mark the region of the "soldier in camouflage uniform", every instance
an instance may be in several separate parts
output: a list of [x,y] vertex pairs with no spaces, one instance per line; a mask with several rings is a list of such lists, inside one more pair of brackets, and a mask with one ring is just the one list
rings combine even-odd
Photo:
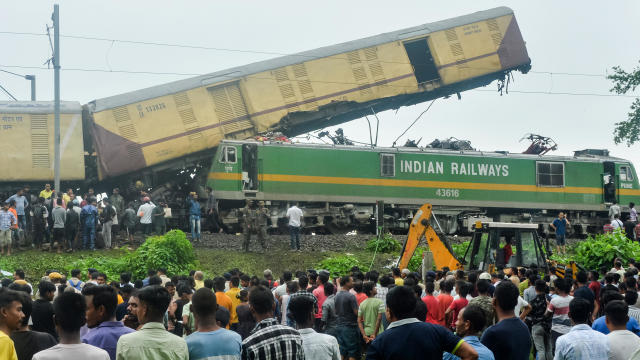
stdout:
[[260,200],[259,205],[257,212],[257,219],[258,229],[257,227],[258,238],[263,249],[266,250],[267,226],[267,221],[269,217],[269,213],[267,208],[265,208],[265,202]]
[[266,248],[265,244],[266,230],[266,210],[263,206],[259,209],[256,208],[252,200],[247,200],[246,205],[242,212],[243,216],[243,235],[244,233],[243,250],[248,253],[251,238],[251,234],[257,234],[259,241],[264,250]]
[[242,209],[243,227],[244,240],[243,243],[243,250],[247,253],[249,250],[249,246],[251,234],[254,230],[254,224],[256,216],[256,211],[253,207],[253,201],[248,199],[246,201],[246,206]]

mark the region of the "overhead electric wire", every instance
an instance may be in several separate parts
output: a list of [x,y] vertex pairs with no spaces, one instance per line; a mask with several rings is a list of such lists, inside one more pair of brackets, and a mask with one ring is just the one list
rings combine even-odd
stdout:
[[[62,67],[62,71],[96,72],[103,73],[117,73],[132,74],[155,75],[190,76],[201,76],[207,74],[191,73],[161,72],[143,71],[121,70],[94,69],[82,68],[66,68]],[[638,98],[640,95],[611,94],[589,93],[565,92],[539,91],[515,90],[509,90],[510,93],[525,93],[532,94],[555,95],[587,96],[606,97],[634,98]],[[7,65],[0,64],[0,68],[17,68],[24,69],[51,70],[47,67],[33,66]],[[324,83],[348,85],[359,86],[363,85],[353,82],[330,81],[318,80],[308,80],[312,83]],[[384,86],[390,87],[409,88],[415,88],[415,86],[407,85],[385,84]],[[483,89],[472,89],[468,91],[487,92],[496,92],[495,90]],[[271,78],[259,77],[248,75],[251,79],[266,80],[274,80]]]
[[[219,51],[256,54],[265,55],[288,56],[295,56],[313,59],[318,59],[318,55],[308,55],[297,53],[290,53],[273,51],[242,49],[204,46],[200,45],[196,45],[135,40],[119,39],[90,36],[76,35],[67,35],[61,34],[60,37],[66,38],[86,40],[111,42],[112,43],[118,42],[122,43],[139,45],[152,46],[172,47],[193,49]],[[595,77],[602,77],[606,78],[607,74],[562,72],[540,71],[530,70],[529,73],[555,75]],[[45,33],[19,32],[9,31],[0,31],[0,34],[38,36],[49,36]],[[411,65],[411,62],[392,61],[377,59],[376,62],[389,63]],[[325,59],[349,60],[348,58],[336,56],[321,57]],[[475,66],[474,69],[480,69]]]
[[7,90],[1,85],[0,84],[0,89],[2,90],[15,101],[17,101],[17,98],[16,98]]

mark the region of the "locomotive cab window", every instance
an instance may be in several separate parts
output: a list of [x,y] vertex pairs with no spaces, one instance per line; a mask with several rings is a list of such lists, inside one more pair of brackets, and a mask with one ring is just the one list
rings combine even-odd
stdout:
[[380,162],[381,176],[390,177],[394,177],[395,175],[395,155],[393,154],[380,154]]
[[633,181],[634,177],[630,167],[628,166],[621,166],[619,169],[619,177],[621,181]]
[[225,146],[222,152],[221,153],[220,162],[225,163],[236,163],[237,161],[237,155],[236,157],[237,152],[235,147],[231,146]]
[[537,186],[556,187],[562,187],[565,185],[564,178],[564,163],[560,162],[537,162],[536,164]]

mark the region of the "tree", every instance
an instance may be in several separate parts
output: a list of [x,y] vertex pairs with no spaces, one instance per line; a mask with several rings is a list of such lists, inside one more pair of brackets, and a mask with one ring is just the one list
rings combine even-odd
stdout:
[[[617,145],[625,141],[628,147],[640,140],[640,98],[636,98],[633,102],[627,120],[616,123],[614,133],[614,141]],[[614,74],[608,76],[608,79],[613,80],[614,86],[610,91],[619,94],[624,94],[635,91],[636,87],[640,86],[640,66],[635,68],[630,73],[617,66],[613,68]]]

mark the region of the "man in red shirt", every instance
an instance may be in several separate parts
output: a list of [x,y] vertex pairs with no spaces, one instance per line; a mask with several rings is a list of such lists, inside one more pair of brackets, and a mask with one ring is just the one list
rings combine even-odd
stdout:
[[439,305],[441,309],[442,314],[444,314],[453,301],[453,297],[450,294],[454,286],[454,280],[442,280],[440,288],[441,288],[441,292],[436,299],[438,300]]
[[451,330],[455,329],[455,324],[457,320],[459,313],[462,309],[468,305],[468,301],[466,298],[469,292],[469,284],[462,280],[459,280],[456,284],[456,292],[459,296],[459,298],[455,299],[448,308],[445,313],[446,322]]
[[329,279],[329,276],[324,272],[322,270],[319,274],[317,279],[318,285],[313,291],[312,294],[316,297],[318,305],[318,313],[314,314],[315,330],[319,332],[321,331],[322,323],[322,307],[327,297],[324,291],[324,286]]
[[433,282],[426,282],[425,287],[426,296],[421,299],[427,307],[427,313],[426,322],[443,326],[445,325],[444,318],[444,313],[436,297],[432,296],[435,289],[435,286]]
[[510,259],[513,254],[512,248],[511,244],[512,240],[510,237],[506,237],[505,240],[505,246],[503,247],[505,258],[505,264],[508,264]]
[[[601,284],[598,280],[599,276],[597,271],[590,271],[588,280],[589,280],[588,288],[592,290],[594,294],[595,298],[596,305],[596,309],[600,309],[601,306],[600,299]],[[595,314],[592,314],[594,321],[597,317],[597,312],[593,313]]]

